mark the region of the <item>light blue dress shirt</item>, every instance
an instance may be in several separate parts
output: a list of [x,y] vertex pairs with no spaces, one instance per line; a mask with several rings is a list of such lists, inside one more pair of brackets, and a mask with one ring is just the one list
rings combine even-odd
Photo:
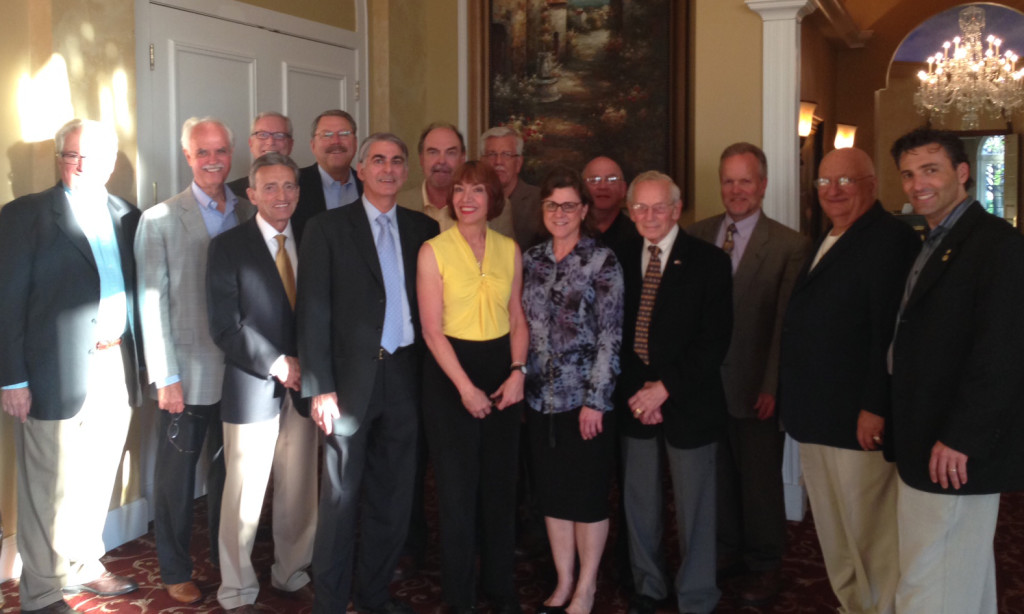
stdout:
[[403,329],[400,347],[408,346],[414,342],[415,338],[405,281],[404,260],[402,256],[402,246],[398,230],[397,205],[391,208],[386,214],[381,212],[364,197],[360,199],[370,224],[371,232],[376,248],[377,242],[377,233],[379,226],[375,220],[381,215],[387,215],[391,222],[390,227],[392,236],[398,252],[398,262],[402,277],[401,283],[402,293],[402,315]]

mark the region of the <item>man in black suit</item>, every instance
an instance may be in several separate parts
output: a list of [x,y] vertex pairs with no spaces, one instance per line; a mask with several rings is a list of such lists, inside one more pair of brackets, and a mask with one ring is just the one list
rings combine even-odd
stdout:
[[[283,114],[273,111],[266,111],[258,114],[253,121],[248,140],[248,144],[253,162],[265,153],[276,152],[289,157],[294,144],[291,120]],[[226,184],[236,196],[245,196],[250,185],[248,172],[241,177]]]
[[102,531],[133,408],[141,403],[134,326],[137,321],[132,245],[140,214],[135,207],[106,192],[105,184],[114,168],[118,146],[112,129],[97,122],[75,119],[64,125],[54,137],[61,180],[54,188],[14,200],[0,210],[0,390],[3,410],[15,418],[18,495],[17,539],[23,565],[19,589],[22,612],[71,612],[61,593],[87,591],[102,596],[117,596],[137,589],[134,581],[108,573],[98,559],[104,554]]
[[894,467],[884,459],[881,450],[889,420],[889,379],[886,369],[886,355],[905,274],[921,243],[909,226],[888,214],[876,200],[876,183],[873,162],[864,151],[848,147],[832,151],[822,160],[816,182],[822,208],[833,225],[815,248],[799,274],[784,317],[780,353],[778,409],[786,431],[799,443],[801,466],[829,579],[843,611],[891,613],[898,574],[896,544],[896,480]]
[[625,298],[621,372],[616,389],[616,405],[623,434],[624,498],[635,594],[629,612],[653,614],[656,604],[669,594],[660,554],[662,531],[662,491],[660,449],[664,444],[673,483],[681,561],[674,583],[679,612],[711,613],[720,598],[715,576],[715,479],[716,447],[726,424],[726,407],[720,369],[729,346],[732,322],[731,267],[729,257],[720,249],[687,235],[677,225],[682,209],[679,187],[665,174],[649,171],[636,177],[626,195],[640,237],[622,244],[617,253],[624,272]]
[[1024,301],[1024,238],[1005,221],[990,214],[966,192],[972,176],[963,143],[955,134],[920,128],[898,139],[892,149],[904,190],[916,214],[924,216],[930,230],[907,278],[891,351],[893,415],[890,436],[898,470],[899,584],[895,601],[898,613],[997,612],[993,542],[1001,492],[1022,489],[1024,480],[1024,381],[1019,370],[1024,361],[1024,323],[1019,314]]
[[[419,364],[423,350],[415,288],[416,259],[421,244],[438,233],[438,224],[423,214],[396,206],[396,198],[407,176],[408,147],[395,135],[379,132],[367,138],[358,151],[358,171],[366,189],[361,201],[326,213],[310,223],[302,239],[299,275],[298,324],[303,397],[312,397],[311,412],[314,421],[325,432],[324,467],[313,565],[316,599],[313,611],[326,614],[345,611],[351,596],[360,612],[392,614],[413,611],[408,605],[389,596],[389,584],[399,558],[409,524],[415,466],[419,394]],[[360,543],[358,561],[354,555],[357,524]]]
[[312,124],[310,146],[317,162],[300,170],[300,200],[291,221],[297,237],[301,237],[307,221],[317,214],[358,201],[363,192],[362,181],[350,167],[357,150],[356,121],[346,110],[326,110],[315,118]]
[[316,524],[317,476],[317,434],[315,425],[308,419],[308,406],[299,400],[300,379],[294,311],[297,255],[295,235],[289,221],[299,197],[297,165],[288,157],[273,151],[256,159],[250,170],[249,200],[259,209],[252,219],[214,238],[210,244],[206,279],[211,336],[226,358],[221,406],[226,472],[219,535],[221,584],[216,597],[226,612],[251,613],[260,587],[250,559],[268,480],[273,469],[273,519],[274,559],[270,582],[277,593],[295,600],[313,602],[307,569],[311,561]]

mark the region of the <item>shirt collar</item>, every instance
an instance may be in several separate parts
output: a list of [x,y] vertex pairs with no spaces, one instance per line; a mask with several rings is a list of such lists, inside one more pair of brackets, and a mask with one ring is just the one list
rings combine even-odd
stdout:
[[276,242],[276,236],[279,234],[284,234],[288,240],[294,241],[294,236],[290,219],[284,231],[279,231],[272,226],[257,213],[255,216],[256,222],[261,234],[266,242]]
[[390,209],[387,213],[383,213],[376,207],[369,202],[364,194],[360,199],[365,211],[371,227],[375,233],[379,228],[376,224],[377,218],[382,215],[387,216],[394,227],[397,228],[397,204]]
[[761,214],[760,209],[757,212],[739,221],[734,220],[726,212],[723,222],[726,227],[731,223],[736,225],[736,233],[744,237],[749,237]]
[[[657,245],[660,249],[660,253],[663,255],[669,254],[679,233],[679,225],[675,223],[666,236],[659,241]],[[646,251],[647,253],[649,246],[655,245],[646,238],[645,237],[643,243],[645,253]]]
[[[194,180],[191,184],[192,194],[200,206],[208,210],[216,209],[217,205],[216,201],[202,190]],[[226,203],[224,215],[231,213],[234,209],[238,199],[227,185],[224,183],[225,199]]]
[[330,176],[324,168],[317,164],[317,168],[324,186],[335,186],[333,185],[344,186],[354,184],[354,177],[355,173],[354,169],[350,168],[348,179],[344,182],[337,181]]
[[938,239],[951,229],[964,213],[969,205],[972,201],[970,196],[969,196],[955,206],[953,210],[934,228],[929,230],[926,241],[930,241]]

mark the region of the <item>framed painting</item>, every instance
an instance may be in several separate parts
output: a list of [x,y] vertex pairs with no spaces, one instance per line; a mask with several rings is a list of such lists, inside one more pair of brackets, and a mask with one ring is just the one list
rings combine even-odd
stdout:
[[481,0],[470,15],[480,30],[470,33],[471,56],[470,107],[484,110],[478,115],[470,114],[471,130],[506,124],[517,128],[525,140],[523,178],[536,185],[553,165],[562,164],[581,170],[588,160],[602,154],[618,161],[629,179],[646,170],[657,169],[674,176],[683,187],[685,170],[677,162],[686,148],[686,77],[688,38],[686,24],[687,3],[670,0]]

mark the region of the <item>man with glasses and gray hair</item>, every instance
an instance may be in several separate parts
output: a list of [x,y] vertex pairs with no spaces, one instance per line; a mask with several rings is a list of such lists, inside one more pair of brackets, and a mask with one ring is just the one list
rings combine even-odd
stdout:
[[357,150],[357,125],[352,115],[343,110],[334,109],[323,112],[312,121],[310,146],[316,160],[315,164],[300,169],[300,200],[291,221],[297,236],[301,239],[306,222],[317,214],[358,201],[363,191],[362,182],[350,166]]
[[910,226],[890,215],[876,199],[877,183],[872,159],[858,148],[832,150],[820,163],[816,184],[822,208],[832,227],[813,248],[794,285],[782,325],[777,412],[788,434],[799,443],[801,467],[829,580],[843,612],[892,613],[899,572],[897,551],[896,470],[883,456],[890,420],[890,385],[886,357],[906,275],[922,242]]
[[523,138],[514,128],[499,125],[488,130],[481,135],[479,143],[482,150],[481,159],[489,164],[497,173],[507,201],[501,215],[490,222],[491,228],[515,239],[523,251],[540,242],[542,223],[539,187],[524,182],[519,176],[523,166]]
[[193,566],[190,553],[196,466],[205,440],[212,457],[207,476],[207,499],[211,560],[218,564],[218,536],[221,497],[225,473],[220,406],[225,356],[212,339],[208,322],[206,281],[209,240],[251,218],[256,210],[250,202],[235,195],[224,183],[231,167],[233,144],[230,130],[219,119],[193,117],[184,122],[181,140],[185,158],[193,173],[193,182],[181,192],[143,212],[135,247],[145,356],[151,394],[156,398],[160,411],[154,482],[154,527],[161,577],[169,595],[180,603],[194,603],[203,597],[192,579]]
[[75,119],[64,125],[55,136],[60,183],[46,191],[21,197],[0,209],[0,330],[0,398],[4,411],[15,419],[18,494],[17,543],[23,564],[19,588],[21,612],[72,612],[61,593],[87,592],[102,596],[116,596],[138,589],[135,581],[109,573],[99,561],[105,550],[101,535],[134,406],[141,404],[136,355],[133,240],[140,213],[134,206],[106,192],[105,186],[115,166],[118,144],[112,128],[94,121]]
[[[254,118],[249,136],[248,143],[252,161],[269,152],[274,152],[290,156],[294,143],[293,139],[292,122],[287,116],[275,111],[266,111],[260,113]],[[249,174],[247,173],[241,177],[227,184],[234,194],[241,195],[246,195],[249,184]]]

